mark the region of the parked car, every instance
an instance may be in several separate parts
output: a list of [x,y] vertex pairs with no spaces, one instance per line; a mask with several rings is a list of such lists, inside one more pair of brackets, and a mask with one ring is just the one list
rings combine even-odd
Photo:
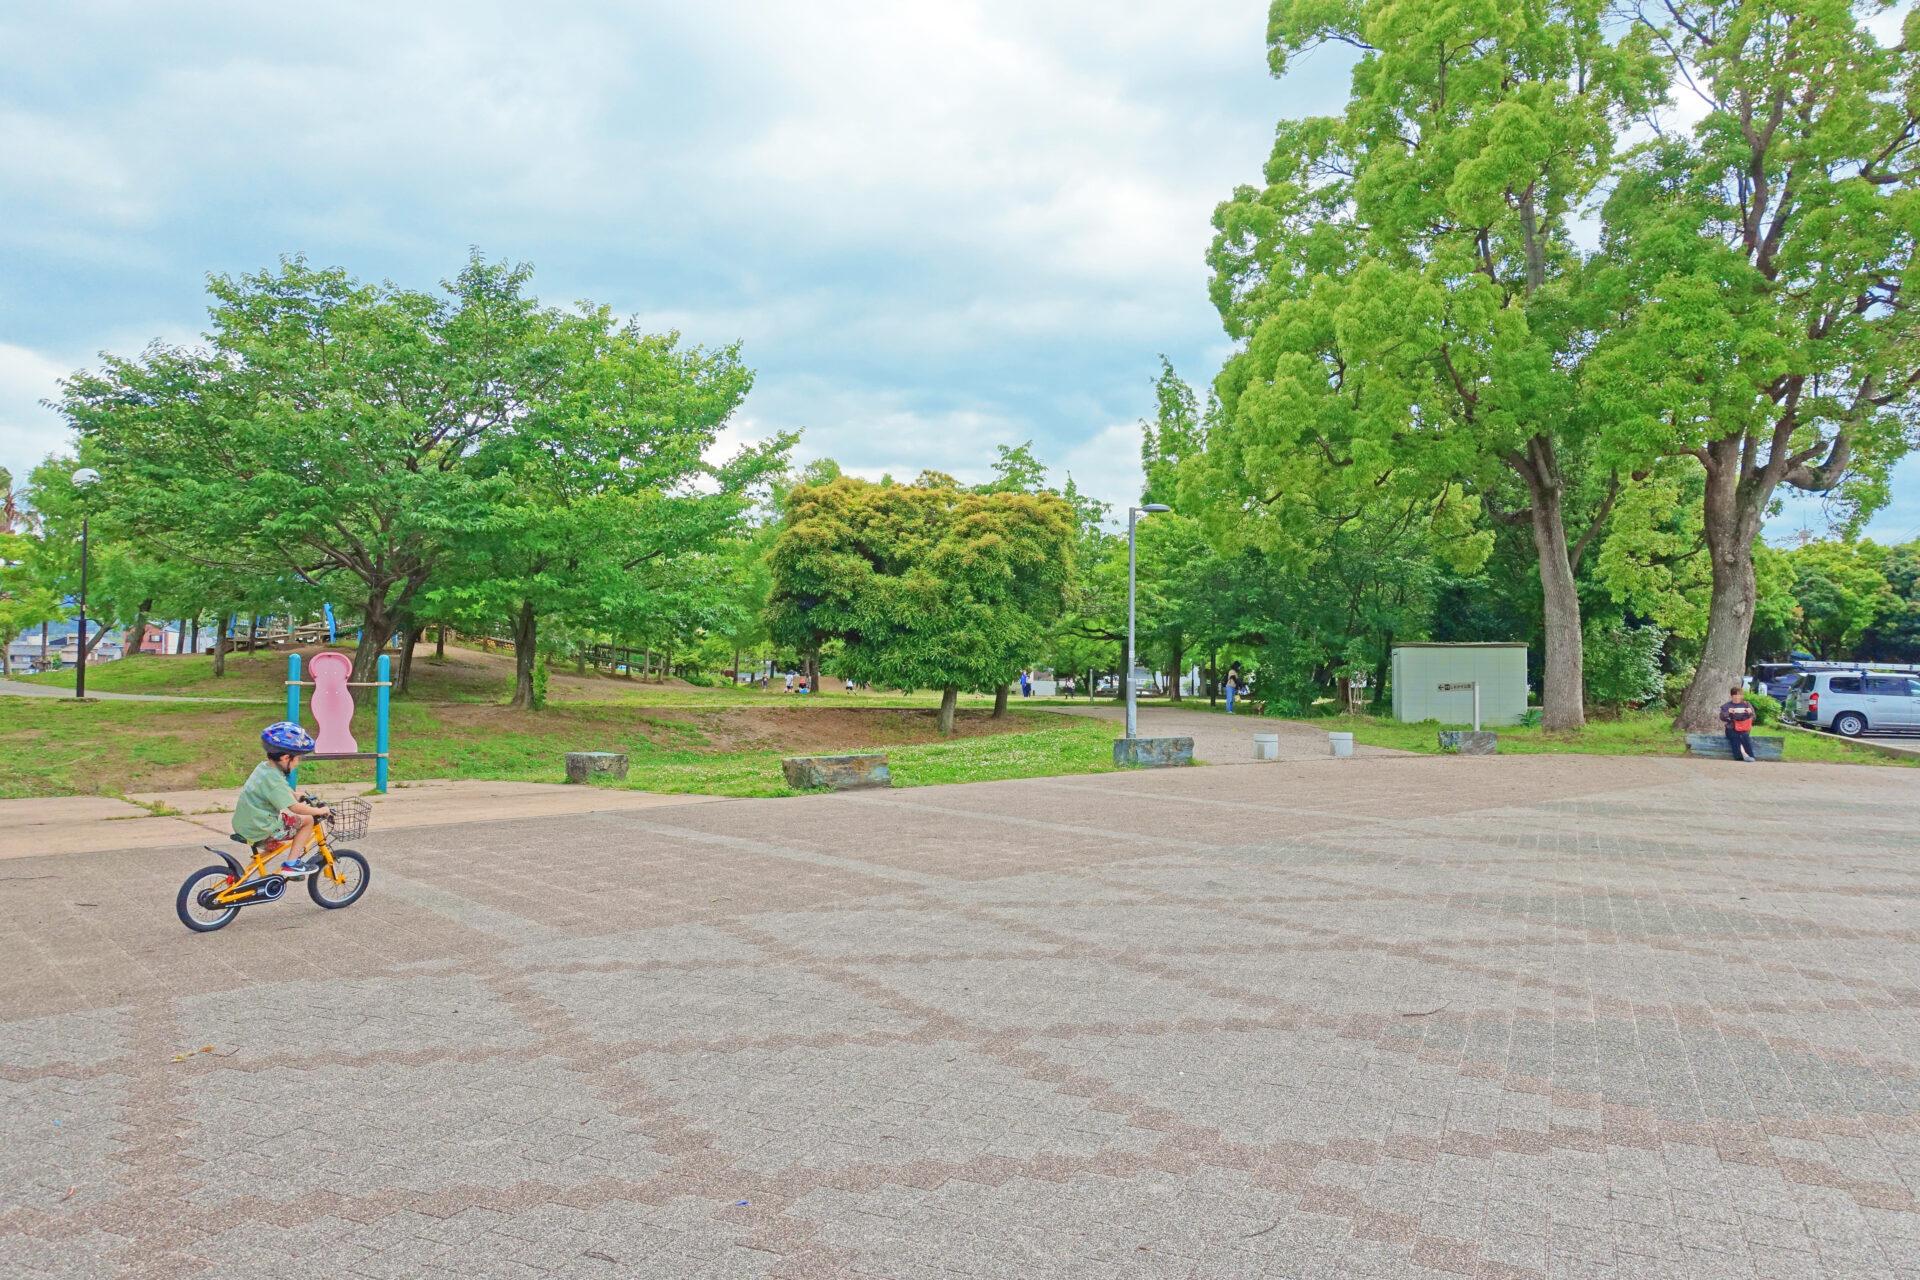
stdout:
[[1810,672],[1801,674],[1793,683],[1788,712],[1800,723],[1854,738],[1870,732],[1920,732],[1920,682],[1902,673],[1859,670],[1850,672]]

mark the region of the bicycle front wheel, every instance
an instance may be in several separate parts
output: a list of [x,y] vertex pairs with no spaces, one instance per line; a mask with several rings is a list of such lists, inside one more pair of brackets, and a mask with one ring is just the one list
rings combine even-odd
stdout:
[[229,869],[224,866],[209,866],[192,873],[182,885],[177,896],[176,909],[181,922],[189,929],[198,932],[211,932],[224,927],[238,914],[239,906],[221,906],[201,901],[203,896],[225,888],[233,882]]
[[337,850],[332,852],[332,867],[324,866],[306,879],[312,901],[322,908],[337,909],[351,905],[364,894],[370,879],[370,868],[363,856],[353,850]]

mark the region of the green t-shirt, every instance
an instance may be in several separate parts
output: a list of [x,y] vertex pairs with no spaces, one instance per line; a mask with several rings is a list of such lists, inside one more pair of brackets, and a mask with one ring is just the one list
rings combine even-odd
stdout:
[[233,818],[234,831],[250,843],[256,843],[278,835],[282,829],[281,811],[296,802],[297,798],[285,775],[271,761],[262,760],[255,768],[240,792]]

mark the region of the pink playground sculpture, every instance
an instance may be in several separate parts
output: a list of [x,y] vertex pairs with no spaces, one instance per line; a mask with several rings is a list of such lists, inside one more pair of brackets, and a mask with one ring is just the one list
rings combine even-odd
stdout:
[[314,686],[311,707],[318,729],[316,736],[316,751],[321,754],[350,754],[358,752],[358,744],[349,729],[355,706],[348,685],[352,672],[352,661],[346,654],[325,651],[312,657],[310,668]]

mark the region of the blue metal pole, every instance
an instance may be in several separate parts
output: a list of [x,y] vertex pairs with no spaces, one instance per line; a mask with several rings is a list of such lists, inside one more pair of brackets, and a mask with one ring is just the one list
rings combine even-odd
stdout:
[[[288,683],[286,693],[286,719],[290,722],[297,724],[300,718],[300,696],[301,656],[297,653],[289,654],[288,669]],[[296,767],[288,772],[289,785],[297,785],[297,757]]]
[[376,763],[376,791],[384,795],[388,790],[389,767],[388,755],[389,738],[390,655],[381,654],[378,661],[377,720],[376,749],[379,754]]

